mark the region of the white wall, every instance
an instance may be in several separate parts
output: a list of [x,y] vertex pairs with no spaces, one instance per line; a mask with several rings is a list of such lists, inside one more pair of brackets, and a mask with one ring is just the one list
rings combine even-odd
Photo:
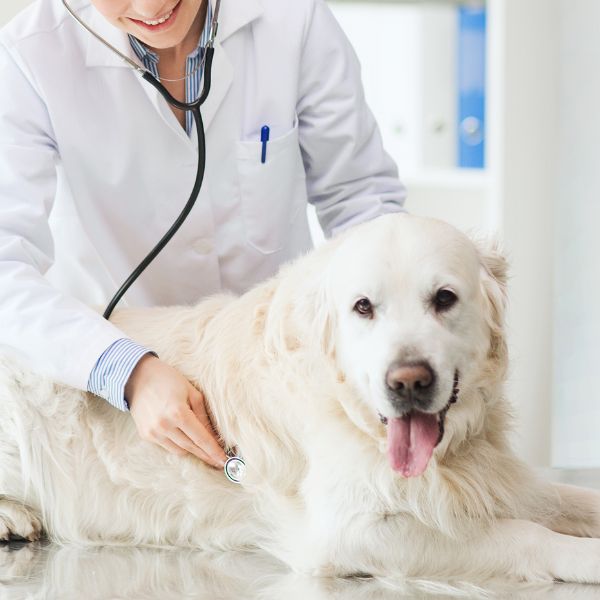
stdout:
[[597,114],[600,104],[600,3],[596,0],[559,0],[560,9],[559,110],[559,158],[555,245],[556,265],[555,296],[556,300],[555,319],[556,328],[554,369],[553,462],[560,467],[600,467],[600,255],[600,119]]
[[498,212],[496,221],[503,238],[510,265],[508,328],[511,365],[507,394],[514,404],[518,415],[516,445],[519,454],[531,463],[545,467],[550,461],[550,432],[552,388],[553,292],[553,200],[556,186],[557,96],[558,73],[557,64],[558,0],[495,0],[489,3],[490,43],[495,49],[490,67],[490,154],[492,204]]

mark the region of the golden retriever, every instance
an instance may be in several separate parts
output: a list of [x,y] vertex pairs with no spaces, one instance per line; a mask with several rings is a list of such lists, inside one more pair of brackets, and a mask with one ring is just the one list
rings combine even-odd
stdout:
[[167,545],[222,549],[261,548],[298,572],[326,576],[362,574],[414,577],[505,578],[532,581],[600,582],[600,539],[600,495],[593,491],[542,482],[509,448],[510,406],[502,394],[508,356],[503,332],[506,263],[495,248],[477,244],[446,223],[397,213],[357,226],[283,268],[278,275],[239,297],[220,294],[191,307],[121,310],[113,321],[136,341],[151,348],[203,390],[224,445],[238,448],[248,468],[241,486],[192,457],[181,458],[139,438],[130,415],[117,411],[99,398],[56,384],[5,361],[0,364],[0,540],[15,535],[34,540],[43,530],[52,541],[88,544]]

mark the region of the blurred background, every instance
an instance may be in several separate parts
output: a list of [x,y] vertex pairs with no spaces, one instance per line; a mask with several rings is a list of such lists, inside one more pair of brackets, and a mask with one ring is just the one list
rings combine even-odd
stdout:
[[[540,467],[582,468],[600,466],[600,365],[600,317],[594,301],[600,298],[600,231],[600,116],[600,3],[596,0],[494,0],[465,2],[456,0],[380,1],[337,0],[328,2],[354,46],[360,61],[367,98],[379,123],[388,152],[393,156],[409,192],[407,207],[410,212],[443,218],[464,230],[499,236],[511,265],[508,329],[512,364],[507,392],[518,417],[514,444],[523,458]],[[28,4],[31,0],[1,0],[0,26]]]

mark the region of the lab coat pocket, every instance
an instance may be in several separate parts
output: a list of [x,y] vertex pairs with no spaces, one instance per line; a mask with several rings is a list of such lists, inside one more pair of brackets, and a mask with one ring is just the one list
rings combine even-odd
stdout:
[[261,141],[238,141],[237,158],[241,208],[248,243],[263,254],[270,254],[281,250],[289,238],[289,230],[299,211],[306,203],[305,173],[299,146],[297,124],[284,135],[268,141],[265,162],[261,162],[262,145]]

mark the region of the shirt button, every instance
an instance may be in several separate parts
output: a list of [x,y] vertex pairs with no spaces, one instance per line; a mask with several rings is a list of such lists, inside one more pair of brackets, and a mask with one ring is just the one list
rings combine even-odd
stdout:
[[205,255],[209,254],[213,251],[214,247],[212,240],[208,239],[200,239],[195,241],[192,245],[192,247],[197,253]]

